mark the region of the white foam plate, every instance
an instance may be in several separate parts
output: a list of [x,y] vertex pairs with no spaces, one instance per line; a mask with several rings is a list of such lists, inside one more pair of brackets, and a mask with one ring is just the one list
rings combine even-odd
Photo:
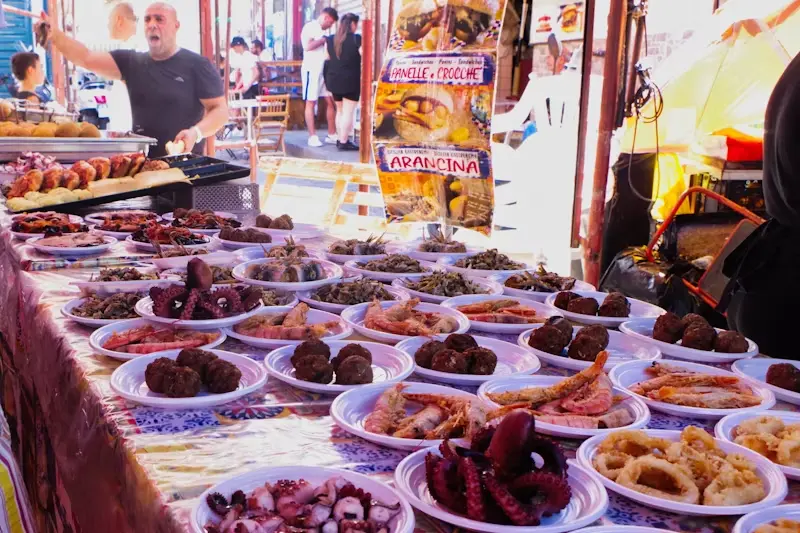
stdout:
[[209,393],[203,388],[197,396],[186,398],[172,398],[151,391],[145,381],[145,371],[148,364],[161,357],[176,359],[181,350],[171,350],[164,352],[146,355],[130,360],[118,367],[112,374],[110,383],[113,390],[120,396],[127,400],[152,407],[174,409],[195,409],[221,405],[248,395],[263,387],[267,380],[267,371],[258,363],[245,356],[221,350],[209,350],[220,358],[234,364],[242,373],[238,388],[233,392],[218,394]]
[[222,520],[207,506],[207,496],[213,493],[220,493],[229,500],[234,491],[241,490],[247,494],[256,488],[264,486],[267,482],[274,483],[280,480],[296,480],[303,479],[315,486],[321,485],[330,478],[342,477],[358,488],[370,493],[374,499],[390,505],[399,502],[401,506],[401,512],[396,529],[390,533],[414,533],[415,519],[413,509],[401,495],[387,484],[358,473],[347,470],[312,466],[283,466],[260,468],[232,478],[210,487],[198,498],[191,515],[192,533],[206,533],[205,525],[210,521],[218,523]]
[[108,251],[112,246],[118,242],[115,238],[107,236],[102,236],[105,244],[96,246],[78,247],[59,247],[42,245],[38,242],[47,237],[38,237],[28,239],[26,243],[42,253],[59,256],[74,257],[93,255],[97,255]]
[[788,363],[800,369],[800,361],[792,360],[764,358],[742,359],[734,362],[731,367],[732,371],[737,375],[757,381],[762,386],[772,391],[776,398],[782,401],[796,405],[800,405],[800,393],[793,392],[770,384],[766,382],[766,375],[769,367],[775,364]]
[[[754,393],[762,398],[762,402],[756,406],[738,409],[712,409],[675,405],[664,402],[652,400],[644,396],[636,395],[644,401],[650,409],[679,417],[709,420],[716,420],[735,412],[746,412],[753,413],[767,409],[775,405],[775,397],[769,389],[754,381],[742,376],[739,377],[752,388]],[[631,392],[629,387],[652,378],[644,370],[653,363],[649,361],[631,361],[614,366],[609,375],[614,385]],[[668,361],[669,366],[681,367],[694,372],[725,376],[736,376],[733,373],[719,368],[677,360]]]
[[[613,387],[614,396],[627,398],[624,405],[634,418],[633,422],[627,426],[610,429],[590,429],[569,427],[536,420],[536,431],[548,435],[565,438],[588,438],[597,435],[605,435],[620,430],[640,429],[646,426],[650,420],[650,412],[646,404],[634,395],[619,388]],[[478,390],[478,396],[486,403],[498,407],[502,407],[490,399],[489,394],[520,390],[533,387],[548,387],[556,384],[567,378],[559,376],[534,375],[532,376],[509,377],[491,380],[481,385]]]
[[605,526],[591,527],[578,530],[574,533],[661,533],[664,531],[656,528],[637,526],[624,526],[615,525],[611,526]]
[[[23,240],[27,240],[33,238],[39,237],[43,237],[45,233],[27,233],[14,231],[10,231],[11,234],[18,239]],[[79,224],[84,222],[80,216],[74,215],[68,215],[70,222]],[[36,213],[26,213],[24,214],[16,215],[12,217],[12,221],[25,216],[29,216]]]
[[208,237],[212,237],[220,232],[220,228],[205,229],[203,228],[185,228],[190,230],[193,233],[203,235]]
[[148,296],[137,302],[135,309],[138,314],[149,321],[182,328],[186,329],[201,330],[206,330],[230,327],[243,321],[250,317],[260,313],[264,308],[263,303],[259,302],[259,305],[251,311],[228,317],[218,319],[196,320],[180,320],[172,318],[162,317],[154,315],[153,310],[153,300]]
[[[300,301],[307,303],[312,308],[332,313],[339,314],[349,307],[348,305],[334,304],[314,300],[311,296],[314,291],[304,291],[297,294]],[[404,301],[410,299],[410,294],[406,291],[397,287],[389,286],[384,286],[384,288],[388,293],[394,297],[394,301]],[[348,280],[340,280],[343,282]]]
[[448,253],[426,252],[420,250],[419,248],[423,242],[422,240],[416,240],[409,243],[404,253],[415,259],[432,262],[436,262],[440,259],[445,258],[451,258],[455,260],[470,256],[485,250],[479,247],[467,246],[467,253]]
[[134,232],[124,232],[114,231],[99,229],[99,226],[95,224],[89,226],[91,231],[104,235],[112,237],[118,240],[124,240]]
[[[96,352],[116,359],[127,360],[138,358],[148,354],[137,354],[114,351],[102,347],[105,342],[115,333],[119,333],[147,325],[153,325],[157,331],[165,327],[147,321],[147,320],[139,318],[115,322],[97,329],[90,335],[89,342],[91,348]],[[219,329],[213,333],[218,333],[219,337],[211,343],[198,347],[202,349],[210,349],[220,345],[225,341],[226,336],[223,330]],[[163,351],[152,353],[165,353]]]
[[[534,300],[538,302],[544,303],[548,296],[555,293],[536,291],[531,291],[513,288],[505,286],[505,280],[511,276],[509,275],[495,274],[488,278],[496,281],[502,285],[504,289],[504,294],[511,296],[519,297]],[[596,291],[596,287],[584,281],[576,279],[572,291]]]
[[[681,359],[709,363],[724,363],[753,357],[759,353],[758,345],[748,338],[748,351],[743,353],[726,353],[688,348],[683,347],[679,344],[673,344],[653,339],[652,334],[656,319],[652,318],[646,319],[642,318],[625,322],[619,327],[621,332],[658,347],[663,355]],[[722,332],[726,330],[717,328],[717,332]]]
[[151,263],[160,270],[164,270],[176,268],[186,268],[189,262],[195,258],[199,258],[210,265],[224,266],[230,263],[236,259],[235,255],[228,251],[224,251],[220,250],[201,255],[182,256],[163,258],[156,257],[144,258],[141,261]]
[[[342,318],[357,332],[371,339],[387,343],[393,344],[412,337],[412,336],[389,333],[371,329],[364,326],[364,317],[369,303],[364,303],[358,305],[349,307],[341,313]],[[451,316],[457,320],[459,326],[457,330],[450,333],[465,333],[469,328],[469,321],[466,316],[455,310],[429,303],[420,303],[415,306],[415,309],[421,312],[431,312]],[[397,304],[397,302],[381,302],[381,306],[385,309]]]
[[[332,321],[337,321],[339,324],[339,332],[327,335],[320,340],[325,341],[343,339],[348,337],[354,332],[349,325],[348,325],[337,315],[314,309],[310,309],[307,315],[306,323],[310,325]],[[234,326],[225,330],[227,335],[249,345],[261,348],[273,349],[285,346],[296,346],[305,341],[301,340],[293,340],[269,339],[247,336],[236,331]],[[258,315],[263,315],[286,314],[274,312],[272,308],[264,308]]]
[[373,279],[385,283],[391,283],[395,280],[404,278],[408,279],[417,280],[427,275],[438,267],[433,263],[429,263],[424,261],[420,261],[421,266],[427,271],[420,273],[397,273],[370,271],[359,267],[360,261],[347,261],[344,265],[345,271],[352,276],[360,275],[366,278]]
[[263,281],[257,280],[247,277],[246,273],[249,267],[253,265],[259,265],[271,262],[278,262],[281,260],[269,259],[259,259],[243,263],[238,265],[234,268],[232,273],[234,277],[247,284],[288,291],[301,291],[312,290],[332,283],[343,277],[343,271],[340,266],[328,261],[309,258],[303,258],[301,263],[306,264],[312,261],[316,261],[321,265],[326,277],[320,280],[303,282],[279,282]]
[[[521,264],[523,268],[511,270],[492,270],[472,269],[455,266],[455,263],[462,258],[445,257],[438,260],[437,263],[443,266],[447,271],[458,272],[466,276],[488,278],[493,275],[507,276],[535,269],[535,267],[519,261],[514,261]],[[471,256],[477,254],[468,254],[467,257]]]
[[[100,224],[104,221],[105,217],[120,214],[151,214],[151,212],[144,210],[115,210],[111,211],[106,211],[89,214],[84,217],[87,223]],[[160,216],[156,215],[152,220],[156,221],[160,220]]]
[[426,480],[425,461],[427,454],[441,455],[438,449],[429,448],[417,451],[401,461],[395,472],[395,486],[406,497],[413,507],[426,514],[469,531],[492,533],[559,533],[569,531],[591,524],[604,514],[608,506],[608,496],[604,487],[586,470],[571,462],[567,473],[572,495],[569,505],[559,513],[550,517],[543,518],[540,525],[535,527],[503,525],[473,520],[463,515],[455,513],[435,500],[430,493]]
[[[532,374],[540,370],[541,364],[536,356],[508,342],[486,337],[473,336],[480,347],[492,350],[497,355],[497,365],[493,374],[486,375],[468,374],[458,374],[438,371],[416,366],[415,373],[431,381],[449,384],[475,386],[497,378]],[[406,352],[413,358],[417,350],[424,344],[433,339],[427,337],[411,337],[397,344],[397,348]],[[443,342],[449,335],[437,335],[432,338]]]
[[282,240],[290,236],[296,239],[315,239],[325,235],[325,230],[318,225],[303,223],[294,223],[294,228],[291,230],[284,230],[264,228],[255,228],[258,230],[272,235],[274,239]]
[[[545,305],[529,299],[501,295],[501,293],[490,295],[467,295],[451,298],[444,301],[441,305],[444,307],[456,309],[458,307],[486,301],[505,300],[514,300],[525,306],[532,308],[536,311],[536,316],[543,321],[552,316],[561,316],[559,312]],[[505,324],[485,322],[470,320],[470,324],[471,330],[502,334],[515,335],[531,329],[536,324]]]
[[83,325],[95,328],[101,327],[109,324],[131,319],[96,319],[78,316],[73,314],[72,310],[81,305],[88,299],[86,298],[77,298],[68,302],[62,307],[61,312],[64,317]]
[[[213,240],[220,243],[225,248],[231,250],[238,250],[252,247],[261,249],[261,246],[268,250],[273,247],[285,244],[285,241],[266,243],[258,243],[248,242],[232,241],[219,238],[219,230],[217,230],[212,235]],[[249,226],[243,226],[239,228],[236,228],[244,230],[249,228]],[[301,241],[297,241],[298,245]]]
[[[141,242],[133,240],[132,235],[130,235],[124,240],[138,250],[142,251],[155,253],[156,251],[155,247],[149,242]],[[196,234],[203,237],[204,242],[200,244],[187,245],[183,246],[186,250],[190,250],[202,248],[208,248],[211,246],[212,242],[211,238],[206,235],[200,235],[193,231]],[[170,250],[177,247],[171,244],[168,245],[162,244],[161,248],[165,250]]]
[[[392,285],[404,289],[414,297],[418,298],[424,302],[437,303],[441,304],[448,300],[457,297],[452,297],[435,295],[411,289],[407,285],[407,281],[418,281],[405,278],[392,280]],[[502,286],[495,282],[485,279],[468,277],[468,280],[482,289],[485,293],[473,295],[460,295],[459,298],[468,297],[490,297],[490,299],[499,299],[495,297],[502,294]]]
[[[554,302],[558,292],[548,295],[545,301],[546,304],[558,310],[563,316],[571,321],[583,324],[599,324],[608,327],[618,327],[623,323],[636,318],[656,318],[667,311],[654,305],[628,297],[627,299],[630,304],[630,313],[628,317],[604,317],[593,315],[585,315],[566,311],[555,307]],[[573,290],[573,292],[583,297],[589,297],[594,298],[601,306],[608,293],[603,292]]]
[[340,264],[344,264],[349,261],[364,262],[382,258],[391,253],[395,253],[394,251],[381,254],[363,255],[336,254],[326,251],[324,253],[327,260]]
[[[442,439],[430,440],[408,439],[367,432],[364,428],[364,420],[372,412],[379,397],[387,388],[395,386],[397,383],[380,383],[369,385],[361,386],[341,394],[331,403],[330,414],[336,424],[346,431],[374,443],[391,448],[408,451],[415,450],[421,447],[434,447],[441,445]],[[475,401],[479,401],[476,395],[466,392],[439,385],[415,382],[403,382],[407,387],[404,392],[412,393],[445,395],[471,399]],[[408,414],[421,410],[421,405],[408,403],[413,407],[407,410]]]
[[[237,219],[237,216],[233,213],[221,211],[214,211],[214,214],[219,217]],[[174,219],[173,212],[169,212],[162,215],[161,216],[162,219],[171,223]]]
[[[398,348],[383,344],[367,342],[356,343],[371,352],[372,356],[373,383],[388,383],[401,381],[409,376],[414,370],[414,362],[411,356]],[[356,388],[363,387],[366,385],[344,385],[332,383],[328,384],[315,383],[301,380],[295,377],[295,370],[290,361],[297,345],[288,345],[275,350],[268,354],[263,361],[270,375],[296,388],[312,392],[328,394],[338,394]],[[324,341],[331,349],[331,359],[335,357],[341,349],[351,343],[347,341]]]
[[[715,436],[720,439],[730,442],[734,442],[733,432],[735,428],[745,421],[764,415],[776,417],[781,419],[785,425],[796,424],[800,423],[800,413],[789,412],[785,411],[768,410],[755,413],[739,413],[731,414],[721,419],[715,426]],[[800,468],[781,465],[775,462],[778,467],[788,478],[800,480]]]
[[[285,241],[275,242],[269,244],[265,244],[263,249],[260,245],[255,245],[251,242],[247,247],[238,249],[235,253],[237,259],[241,262],[246,262],[258,259],[267,259],[264,250],[268,251],[275,247],[285,245]],[[304,241],[303,243],[306,247],[306,251],[309,255],[309,257],[317,259],[325,259],[324,253],[309,247]],[[296,239],[297,244],[301,242]]]
[[[785,476],[777,467],[764,457],[744,447],[715,438],[716,445],[727,454],[734,453],[743,455],[756,466],[756,473],[763,483],[766,493],[765,499],[752,504],[735,506],[715,506],[683,503],[647,495],[621,485],[603,476],[594,469],[592,462],[598,447],[608,436],[598,435],[587,440],[579,447],[576,458],[581,465],[592,473],[606,488],[645,506],[665,511],[694,516],[728,516],[737,515],[777,505],[785,498],[788,490]],[[649,430],[644,430],[648,436],[666,439],[674,442],[680,440],[680,431],[668,430]]]
[[[176,283],[172,280],[152,279],[150,280],[126,281],[71,281],[70,284],[76,286],[83,292],[90,292],[100,294],[110,294],[122,292],[142,292],[147,291],[150,287],[158,285],[168,285]],[[150,267],[136,267],[140,272],[150,274],[157,273],[157,269]]]
[[779,519],[788,519],[800,522],[800,504],[790,504],[788,505],[781,505],[749,513],[739,519],[733,528],[732,533],[755,533],[759,526],[770,524]]
[[[608,372],[619,364],[635,360],[650,361],[660,359],[662,355],[658,348],[613,330],[609,330],[609,344],[606,349],[610,354],[604,368]],[[549,364],[563,368],[579,371],[591,366],[593,362],[574,359],[567,357],[568,347],[562,350],[562,355],[555,355],[531,347],[528,343],[533,332],[544,324],[536,324],[518,336],[518,345],[534,353],[542,360]],[[581,328],[577,326],[573,326],[573,339]]]

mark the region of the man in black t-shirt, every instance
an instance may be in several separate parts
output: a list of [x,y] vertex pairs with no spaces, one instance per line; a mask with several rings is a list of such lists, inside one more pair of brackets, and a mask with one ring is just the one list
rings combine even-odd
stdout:
[[[158,138],[158,144],[149,151],[152,158],[166,155],[166,142],[183,143],[183,151],[201,153],[205,137],[211,136],[227,122],[228,114],[222,81],[211,62],[199,55],[177,46],[176,37],[180,26],[175,8],[158,1],[147,8],[144,19],[149,53],[141,53],[128,50],[117,50],[110,52],[91,51],[87,47],[71,38],[51,24],[50,37],[52,43],[70,62],[111,79],[122,80],[126,83],[130,98],[134,133]],[[45,23],[49,20],[44,12],[41,17]]]

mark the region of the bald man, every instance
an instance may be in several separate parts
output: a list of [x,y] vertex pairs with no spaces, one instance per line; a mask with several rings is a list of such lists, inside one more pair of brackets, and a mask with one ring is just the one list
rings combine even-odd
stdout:
[[108,24],[109,35],[112,40],[123,42],[127,42],[135,35],[137,22],[138,20],[130,3],[126,2],[120,2],[113,7],[110,13]]
[[[51,42],[70,62],[114,80],[122,80],[126,83],[131,104],[134,132],[157,138],[158,144],[149,150],[152,158],[166,155],[166,142],[182,143],[186,152],[202,153],[205,137],[211,136],[227,122],[228,113],[221,76],[209,61],[196,53],[177,47],[177,32],[180,26],[175,8],[163,2],[158,2],[149,6],[145,12],[144,21],[145,36],[149,50],[145,53],[128,50],[117,50],[110,52],[92,51],[57,28],[57,24],[49,24]],[[49,23],[47,14],[41,13],[42,22]]]

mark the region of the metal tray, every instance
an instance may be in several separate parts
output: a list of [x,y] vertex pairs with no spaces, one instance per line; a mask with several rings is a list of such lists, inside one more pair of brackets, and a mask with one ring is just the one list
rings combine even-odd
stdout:
[[228,181],[241,178],[249,177],[250,173],[250,168],[232,164],[226,161],[206,156],[191,154],[184,154],[176,156],[168,156],[159,158],[169,163],[172,168],[180,168],[187,176],[194,185],[199,186],[208,185],[223,181]]
[[130,133],[114,132],[102,132],[103,136],[99,138],[76,138],[56,137],[52,138],[36,137],[0,137],[0,161],[14,161],[19,157],[20,153],[32,151],[57,157],[60,162],[72,162],[97,156],[108,156],[132,152],[142,152],[147,153],[149,146],[157,143],[156,139]]
[[8,119],[17,122],[32,122],[36,123],[45,122],[55,122],[78,121],[79,113],[54,108],[51,104],[38,104],[24,100],[18,99],[6,99],[14,105],[14,119]]

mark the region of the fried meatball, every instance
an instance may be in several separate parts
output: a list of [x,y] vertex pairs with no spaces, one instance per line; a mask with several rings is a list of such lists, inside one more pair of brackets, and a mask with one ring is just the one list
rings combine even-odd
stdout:
[[601,350],[603,350],[608,346],[610,339],[608,331],[603,325],[590,325],[581,328],[576,334],[575,339],[582,337],[588,337],[593,339],[601,346]]
[[439,352],[434,355],[431,364],[431,369],[436,371],[460,374],[466,374],[469,366],[469,362],[467,358],[464,354],[452,349],[446,349]]
[[176,362],[173,360],[165,357],[161,357],[148,364],[145,370],[145,381],[149,389],[156,393],[164,393],[164,379],[169,370],[170,370],[176,366]]
[[613,292],[608,294],[599,308],[597,313],[599,316],[623,318],[629,316],[630,312],[630,304],[627,298],[622,294],[618,292]]
[[564,345],[568,344],[572,340],[573,334],[573,327],[571,323],[566,319],[562,317],[558,316],[553,316],[548,318],[545,324],[555,327],[561,332],[564,337]]
[[685,327],[680,317],[673,313],[667,312],[656,319],[653,329],[652,335],[653,339],[671,344],[675,343],[681,339]]
[[569,342],[564,336],[563,332],[555,326],[546,324],[534,330],[529,339],[528,343],[532,348],[555,355],[560,355]]
[[238,388],[242,375],[240,369],[232,363],[219,358],[208,363],[206,367],[206,378],[204,382],[209,392],[217,394],[226,393],[234,391]]
[[199,374],[190,368],[177,365],[166,371],[163,382],[163,393],[169,397],[174,398],[195,397],[200,391],[202,382]]
[[373,373],[370,361],[360,355],[350,355],[343,359],[336,370],[336,384],[349,385],[355,385],[371,383],[373,379]]
[[295,364],[295,377],[300,380],[318,383],[327,384],[332,381],[334,373],[333,367],[326,356],[319,354],[307,354],[299,359],[298,364]]
[[217,356],[211,352],[196,348],[194,348],[181,350],[175,361],[177,365],[191,368],[200,375],[201,379],[205,384],[206,381],[206,370],[209,363],[217,358]]
[[309,355],[319,355],[324,356],[326,360],[329,360],[331,355],[330,348],[323,342],[319,340],[308,340],[310,341],[305,341],[296,347],[290,360],[293,367],[297,368],[300,360]]
[[365,359],[368,363],[372,364],[372,356],[371,352],[362,346],[354,343],[351,343],[340,349],[336,357],[334,357],[331,361],[334,371],[338,373],[338,367],[347,358],[354,355]]
[[414,356],[415,358],[416,364],[423,368],[431,369],[432,360],[435,354],[446,349],[445,343],[436,340],[432,340],[423,344],[416,352]]
[[690,325],[684,330],[681,345],[686,348],[708,351],[712,350],[717,333],[710,325],[697,322]]
[[494,373],[497,362],[497,356],[492,350],[480,347],[478,348],[472,348],[463,353],[468,361],[468,373],[476,375],[490,375]]
[[594,298],[589,298],[580,297],[570,300],[566,310],[570,312],[585,315],[596,315],[599,307],[599,305]]
[[567,307],[570,301],[580,297],[579,295],[573,292],[569,291],[562,291],[557,294],[554,302],[554,306],[563,310],[567,310]]
[[768,369],[766,375],[766,382],[774,386],[794,392],[800,392],[800,369],[789,363],[772,364]]
[[710,325],[706,319],[698,314],[691,313],[684,316],[682,320],[683,325],[684,329],[695,323],[700,323],[706,325]]
[[272,222],[272,218],[265,214],[261,214],[256,217],[255,222],[256,227],[263,228],[269,228]]
[[725,331],[718,333],[713,346],[716,352],[727,353],[743,353],[747,352],[749,348],[749,344],[746,338],[740,333],[733,331]]
[[577,336],[570,344],[567,353],[568,357],[574,359],[584,361],[594,361],[598,355],[604,348],[597,340],[597,339],[591,336]]
[[444,340],[445,348],[459,352],[464,352],[469,349],[478,347],[478,344],[472,336],[467,334],[451,334]]

